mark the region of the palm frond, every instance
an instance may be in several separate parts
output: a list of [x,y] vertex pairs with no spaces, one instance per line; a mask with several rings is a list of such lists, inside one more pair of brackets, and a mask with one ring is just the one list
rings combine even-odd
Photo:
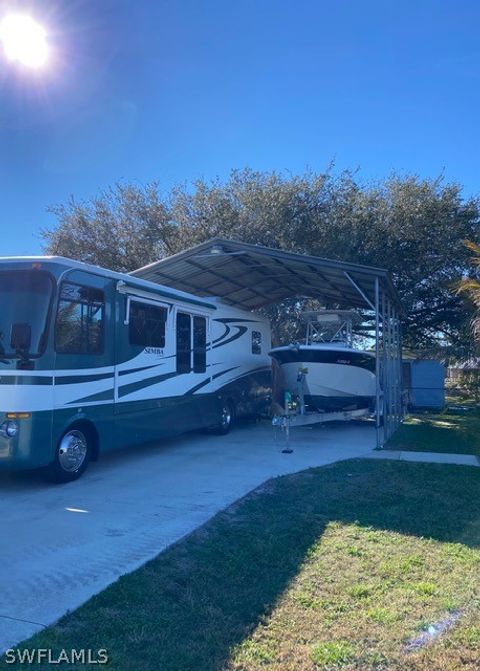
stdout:
[[468,240],[463,240],[464,244],[469,250],[473,252],[475,256],[471,257],[470,261],[473,265],[478,266],[480,266],[480,245],[478,245],[478,244]]
[[[477,309],[477,313],[472,320],[471,325],[472,331],[476,340],[480,342],[480,280],[469,277],[465,277],[461,281],[457,282],[454,288],[457,294],[463,293],[467,295],[473,303]],[[470,260],[473,266],[480,267],[480,245],[465,239],[464,244],[474,255]]]
[[480,245],[469,240],[464,240],[464,245],[473,252],[477,255],[480,255]]
[[458,292],[480,292],[480,281],[472,278],[466,278],[456,283],[455,287]]

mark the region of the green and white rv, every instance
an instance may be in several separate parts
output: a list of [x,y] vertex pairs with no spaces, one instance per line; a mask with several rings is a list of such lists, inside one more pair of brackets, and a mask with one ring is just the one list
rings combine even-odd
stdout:
[[0,258],[0,468],[44,468],[51,480],[64,482],[78,478],[99,454],[113,448],[144,443],[202,427],[226,434],[235,417],[258,413],[267,406],[271,391],[270,330],[268,322],[259,315],[233,308],[214,298],[206,299],[140,279],[60,257]]

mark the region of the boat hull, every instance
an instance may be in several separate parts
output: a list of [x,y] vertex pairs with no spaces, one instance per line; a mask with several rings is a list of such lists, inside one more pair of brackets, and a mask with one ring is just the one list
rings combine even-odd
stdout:
[[297,348],[278,348],[271,351],[271,355],[281,366],[284,388],[295,394],[303,394],[306,406],[320,412],[331,412],[369,408],[373,406],[376,391],[375,358],[367,353],[354,350],[311,347],[306,346]]

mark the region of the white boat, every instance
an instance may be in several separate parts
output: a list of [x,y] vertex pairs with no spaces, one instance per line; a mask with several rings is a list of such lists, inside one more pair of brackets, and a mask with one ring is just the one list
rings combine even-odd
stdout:
[[354,410],[373,407],[376,391],[375,356],[370,352],[358,349],[353,346],[353,325],[362,321],[357,312],[342,310],[325,310],[321,311],[303,313],[302,317],[307,323],[305,342],[277,347],[270,351],[270,356],[280,364],[286,390],[298,396],[307,409],[322,412],[332,412]]

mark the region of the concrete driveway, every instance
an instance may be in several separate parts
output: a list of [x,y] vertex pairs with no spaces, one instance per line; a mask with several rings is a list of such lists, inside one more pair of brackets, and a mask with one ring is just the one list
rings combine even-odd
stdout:
[[282,454],[283,442],[277,441],[270,423],[240,426],[224,437],[190,434],[153,446],[106,455],[98,464],[93,464],[81,480],[62,486],[47,485],[36,474],[0,474],[0,518],[2,570],[0,574],[0,652],[13,646],[61,617],[65,612],[76,608],[124,574],[132,571],[205,522],[215,514],[269,478],[366,454],[375,446],[374,428],[368,423],[337,424],[311,428],[295,428],[292,433],[293,454]]

